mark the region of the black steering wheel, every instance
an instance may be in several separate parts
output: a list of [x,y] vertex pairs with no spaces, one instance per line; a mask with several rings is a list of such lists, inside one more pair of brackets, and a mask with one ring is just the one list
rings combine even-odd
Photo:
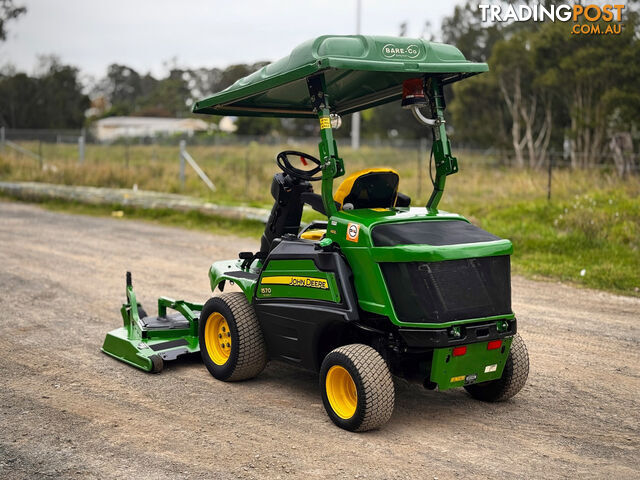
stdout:
[[[277,164],[282,171],[293,177],[309,181],[317,181],[322,179],[322,176],[313,176],[321,171],[321,162],[316,158],[303,152],[290,150],[279,152],[276,158]],[[290,156],[297,156],[304,162],[306,159],[317,166],[309,170],[304,170],[293,166],[288,158]]]

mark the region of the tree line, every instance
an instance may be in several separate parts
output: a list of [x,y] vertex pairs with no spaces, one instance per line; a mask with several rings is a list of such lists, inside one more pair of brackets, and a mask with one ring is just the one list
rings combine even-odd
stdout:
[[[570,32],[570,22],[509,22],[488,24],[481,20],[477,1],[469,0],[443,20],[440,31],[429,35],[427,22],[422,35],[455,45],[471,60],[489,62],[490,71],[446,88],[452,142],[467,147],[508,151],[516,165],[537,168],[547,164],[551,154],[559,152],[575,167],[593,166],[612,157],[622,176],[631,171],[639,141],[638,124],[640,97],[637,81],[640,68],[640,44],[636,30],[638,22],[638,0],[627,2],[624,26],[618,35],[575,35]],[[0,124],[15,128],[78,128],[98,118],[116,115],[187,117],[194,101],[224,88],[268,63],[238,64],[223,68],[204,68],[190,69],[171,66],[164,78],[158,78],[125,65],[109,65],[105,77],[89,85],[83,84],[78,69],[50,57],[42,60],[37,74],[31,75],[5,68],[0,74]],[[362,137],[367,138],[418,138],[425,135],[424,128],[416,123],[409,112],[394,105],[385,105],[362,113]],[[261,135],[274,134],[304,136],[315,133],[316,122],[292,119],[240,118],[236,122],[238,134]],[[350,132],[350,116],[346,116],[337,137],[348,137]],[[400,26],[401,36],[407,31],[406,23]],[[8,19],[23,13],[14,9]],[[0,22],[0,40],[4,35],[3,23]],[[90,105],[92,116],[84,116]],[[498,2],[507,5],[514,2]]]
[[[443,22],[443,40],[458,46],[470,59],[489,62],[490,72],[454,85],[451,112],[455,129],[455,138],[481,148],[500,148],[510,150],[516,165],[536,168],[548,163],[550,152],[560,152],[567,157],[573,167],[592,166],[612,158],[623,177],[631,171],[639,138],[638,129],[638,114],[640,110],[640,91],[637,80],[640,73],[640,42],[636,31],[638,23],[637,1],[627,2],[623,29],[616,35],[595,35],[571,34],[571,22],[531,22],[483,24],[477,12],[477,1],[455,7],[454,14]],[[601,30],[605,32],[607,24],[600,20]]]

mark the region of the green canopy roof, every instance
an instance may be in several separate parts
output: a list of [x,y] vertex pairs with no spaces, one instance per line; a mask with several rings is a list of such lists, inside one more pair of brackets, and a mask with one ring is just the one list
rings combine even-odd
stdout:
[[401,99],[403,80],[427,74],[439,75],[445,84],[488,70],[487,64],[467,61],[456,47],[415,38],[356,35],[358,36],[321,36],[299,45],[287,56],[239,80],[224,90],[196,103],[192,112],[218,115],[317,118],[311,107],[306,78],[323,71],[332,112],[342,115]]

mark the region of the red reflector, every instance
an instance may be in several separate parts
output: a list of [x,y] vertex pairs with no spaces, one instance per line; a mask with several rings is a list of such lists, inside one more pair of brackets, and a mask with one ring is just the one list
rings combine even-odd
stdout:
[[467,348],[466,346],[458,346],[460,347],[455,347],[453,350],[453,356],[461,356],[466,354]]
[[487,345],[487,350],[492,350],[500,348],[502,345],[502,340],[492,340],[494,341],[489,341]]
[[403,82],[403,89],[401,106],[404,108],[409,108],[413,105],[422,106],[426,106],[427,104],[423,87],[423,78],[414,78],[412,79],[408,79]]

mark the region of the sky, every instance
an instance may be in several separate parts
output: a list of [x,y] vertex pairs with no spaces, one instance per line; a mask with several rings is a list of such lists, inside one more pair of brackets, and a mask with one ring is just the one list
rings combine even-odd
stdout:
[[[26,15],[8,24],[8,40],[0,46],[0,66],[11,64],[21,71],[35,73],[38,55],[58,55],[63,63],[79,67],[83,74],[98,78],[104,76],[108,65],[115,63],[127,65],[142,73],[150,72],[158,77],[166,73],[168,64],[183,67],[225,67],[234,63],[251,63],[264,60],[270,61],[287,55],[294,46],[310,38],[325,34],[354,34],[356,29],[356,0],[325,0],[318,2],[299,0],[181,0],[15,0],[15,4],[28,6]],[[452,13],[456,1],[419,0],[362,0],[361,33],[375,35],[398,35],[401,22],[407,22],[407,36],[421,36],[426,20],[432,24],[429,33],[438,34],[442,18]]]

